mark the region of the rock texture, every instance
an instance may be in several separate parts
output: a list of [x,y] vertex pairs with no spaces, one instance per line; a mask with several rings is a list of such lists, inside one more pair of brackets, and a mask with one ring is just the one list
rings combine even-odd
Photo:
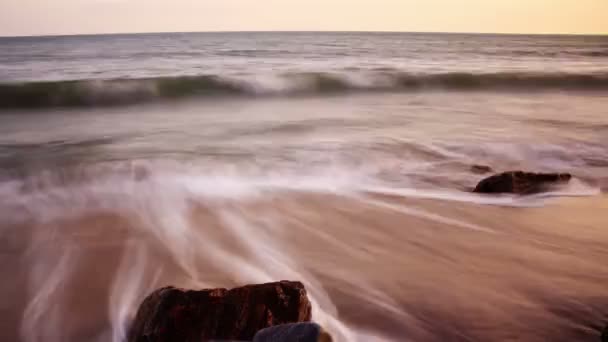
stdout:
[[569,181],[572,176],[566,173],[534,173],[519,171],[512,171],[494,175],[480,181],[473,192],[480,193],[492,194],[501,193],[530,194],[545,191],[549,186],[561,183],[565,183]]
[[252,340],[257,332],[265,328],[288,323],[307,322],[311,320],[311,305],[303,285],[299,282],[281,282],[257,285],[251,285],[230,290],[224,289],[213,289],[197,291],[191,291],[168,287],[157,290],[147,297],[141,305],[130,330],[128,342],[152,342],[171,341],[198,342],[210,340]]

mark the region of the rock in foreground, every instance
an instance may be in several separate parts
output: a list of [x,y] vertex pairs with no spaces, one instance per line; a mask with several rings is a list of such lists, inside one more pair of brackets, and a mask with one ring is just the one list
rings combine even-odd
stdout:
[[562,183],[566,183],[573,177],[567,173],[532,173],[520,171],[512,171],[494,175],[480,181],[473,192],[479,193],[494,194],[500,193],[531,194],[545,191],[552,185]]
[[220,340],[252,340],[255,334],[262,329],[281,324],[307,322],[311,320],[311,305],[303,285],[299,282],[281,282],[257,285],[251,285],[230,290],[224,289],[215,289],[196,291],[190,291],[169,287],[159,289],[147,297],[140,306],[130,331],[129,342],[149,342],[176,341],[199,342],[213,339]]

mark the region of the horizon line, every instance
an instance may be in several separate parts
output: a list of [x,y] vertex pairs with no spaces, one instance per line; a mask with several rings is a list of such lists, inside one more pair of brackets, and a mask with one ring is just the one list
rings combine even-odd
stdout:
[[106,36],[129,35],[143,35],[166,34],[212,34],[235,33],[369,33],[420,34],[435,34],[458,35],[475,35],[520,36],[583,36],[608,37],[608,33],[529,33],[507,32],[477,32],[455,31],[448,32],[440,31],[403,31],[381,30],[287,30],[217,30],[215,31],[212,30],[208,31],[172,31],[128,32],[109,32],[87,33],[46,34],[20,35],[0,35],[0,38],[41,38],[64,37],[91,36]]

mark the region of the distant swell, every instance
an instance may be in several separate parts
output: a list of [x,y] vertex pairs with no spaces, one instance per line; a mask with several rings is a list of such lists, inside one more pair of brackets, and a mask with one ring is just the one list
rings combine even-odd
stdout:
[[367,73],[300,73],[277,75],[270,77],[227,77],[212,75],[134,79],[86,80],[0,84],[0,108],[30,108],[120,105],[187,97],[250,96],[274,96],[319,95],[344,92],[365,91],[407,91],[440,90],[459,91],[470,90],[513,91],[549,90],[553,89],[576,90],[608,90],[608,73],[571,74],[565,73],[453,73],[419,74],[407,73],[389,70],[379,70]]

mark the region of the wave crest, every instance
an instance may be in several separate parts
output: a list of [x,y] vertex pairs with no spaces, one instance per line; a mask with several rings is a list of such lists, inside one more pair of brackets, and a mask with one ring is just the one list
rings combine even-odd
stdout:
[[0,84],[0,108],[82,107],[129,104],[188,97],[233,96],[281,96],[333,94],[338,92],[447,90],[451,91],[480,90],[504,91],[562,89],[573,90],[608,90],[608,73],[592,73],[584,74],[505,72],[501,73],[453,73],[415,74],[382,69],[368,73],[298,73],[278,75],[262,78],[256,75],[249,77],[227,77],[216,75],[146,78],[138,79],[80,80]]

